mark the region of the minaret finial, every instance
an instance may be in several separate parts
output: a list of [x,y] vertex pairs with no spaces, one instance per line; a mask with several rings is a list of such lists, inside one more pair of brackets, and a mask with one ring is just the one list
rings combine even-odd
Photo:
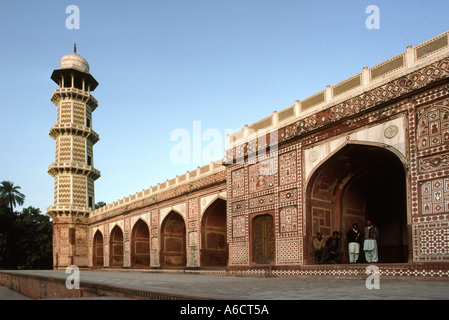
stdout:
[[77,52],[76,42],[74,45],[74,53],[78,53]]

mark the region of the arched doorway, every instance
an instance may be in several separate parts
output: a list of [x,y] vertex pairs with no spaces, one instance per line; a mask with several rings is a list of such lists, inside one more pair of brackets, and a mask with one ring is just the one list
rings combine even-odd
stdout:
[[[379,254],[379,262],[407,262],[409,253],[407,223],[406,179],[404,166],[398,156],[393,152],[385,148],[375,145],[365,145],[352,143],[346,145],[332,155],[317,167],[310,177],[307,188],[305,259],[306,263],[314,263],[312,242],[318,232],[322,233],[325,239],[331,236],[333,231],[339,231],[341,236],[341,250],[347,253],[346,234],[354,222],[359,224],[359,230],[363,231],[367,218],[371,219],[381,232],[378,240]],[[363,250],[358,261],[364,262]]]
[[227,266],[227,245],[226,236],[227,232],[226,219],[226,201],[221,199],[217,199],[207,208],[203,215],[201,227],[201,245],[200,266]]
[[115,226],[111,232],[110,237],[110,266],[113,267],[123,267],[124,263],[124,248],[123,243],[124,239],[122,230],[117,226]]
[[98,230],[97,230],[94,236],[93,243],[93,266],[96,267],[103,267],[104,263],[103,248],[103,237],[100,231]]
[[140,218],[135,224],[132,231],[131,258],[131,263],[132,267],[150,267],[150,238],[148,225],[142,220]]
[[274,221],[272,214],[260,214],[252,218],[251,223],[251,251],[252,263],[257,264],[270,264],[274,262],[275,258],[275,244]]
[[161,254],[160,263],[162,267],[177,267],[186,266],[186,229],[183,217],[179,214],[173,211],[171,211],[164,220],[161,227]]

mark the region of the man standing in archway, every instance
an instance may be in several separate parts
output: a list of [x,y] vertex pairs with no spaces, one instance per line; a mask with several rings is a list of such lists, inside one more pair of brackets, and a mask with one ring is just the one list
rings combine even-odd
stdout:
[[371,220],[369,218],[366,223],[367,223],[367,225],[364,231],[365,240],[364,241],[364,249],[366,261],[369,263],[377,263],[378,261],[378,254],[377,239],[379,236],[379,232],[378,228],[373,225]]
[[358,224],[354,222],[352,229],[348,231],[347,236],[348,245],[349,263],[356,263],[358,259],[359,255],[360,245],[359,240],[360,242],[360,233],[358,229]]

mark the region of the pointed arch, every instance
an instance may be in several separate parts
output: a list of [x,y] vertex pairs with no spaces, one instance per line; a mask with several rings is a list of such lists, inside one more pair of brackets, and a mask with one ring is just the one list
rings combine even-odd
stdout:
[[[333,231],[339,231],[344,245],[346,233],[351,227],[353,223],[359,223],[359,228],[363,230],[368,217],[374,220],[381,231],[382,236],[379,240],[379,262],[405,262],[410,248],[408,241],[407,214],[407,193],[406,168],[403,156],[392,147],[376,143],[347,142],[316,166],[308,177],[306,187],[306,202],[305,206],[306,232],[304,246],[305,263],[312,263],[314,259],[312,242],[318,232],[322,233],[324,238],[330,237]],[[347,250],[342,244],[341,249]]]
[[227,242],[226,238],[227,234],[226,211],[226,201],[220,197],[217,196],[214,201],[209,204],[203,214],[201,222],[201,238],[200,261],[200,266],[226,266],[228,257]]
[[103,267],[104,265],[104,250],[103,235],[100,230],[97,230],[94,235],[93,240],[93,267]]
[[131,237],[131,266],[135,268],[144,267],[150,267],[150,235],[149,228],[146,222],[142,219],[138,219],[134,225],[132,230]]
[[[210,196],[206,197],[207,201],[207,205],[204,206],[204,208],[201,204],[201,213],[200,211],[201,216],[203,215],[210,206],[214,204],[214,202],[218,199],[225,201],[227,200],[225,196],[223,196],[223,193],[217,193],[217,194]],[[204,199],[203,197],[202,200]]]
[[109,249],[110,267],[123,267],[124,263],[124,239],[123,232],[119,225],[115,225],[110,234]]
[[173,210],[171,210],[164,219],[161,225],[160,240],[161,238],[161,246],[160,263],[162,267],[181,267],[186,266],[186,227],[184,219],[182,215]]

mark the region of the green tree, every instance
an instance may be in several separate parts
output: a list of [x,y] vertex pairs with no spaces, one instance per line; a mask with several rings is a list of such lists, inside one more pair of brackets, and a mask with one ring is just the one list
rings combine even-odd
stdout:
[[0,198],[0,268],[11,268],[10,264],[12,255],[14,250],[13,244],[11,240],[15,233],[15,220],[16,216],[13,214],[11,214],[9,209],[8,204],[4,199]]
[[25,269],[52,269],[52,224],[49,217],[45,215],[42,215],[40,209],[31,206],[23,209],[21,213],[18,214],[16,223],[20,236],[16,241],[17,258],[16,263],[18,268]]
[[102,207],[108,205],[104,202],[100,201],[101,202],[97,202],[95,205],[95,209],[98,209]]
[[18,186],[14,186],[13,182],[9,181],[2,181],[0,185],[0,198],[7,202],[9,205],[11,214],[12,213],[14,213],[14,207],[17,205],[23,205],[25,199],[25,195],[19,191],[18,190],[22,187]]
[[52,223],[49,217],[41,214],[40,209],[31,206],[27,208],[23,208],[21,212],[14,212],[14,205],[23,205],[25,197],[25,195],[19,192],[20,187],[16,186],[10,181],[3,181],[0,185],[0,268],[9,269],[52,269]]
[[0,205],[0,268],[9,269],[52,269],[52,224],[49,217],[41,214],[40,209],[31,206],[27,208],[23,208],[22,212],[13,212],[11,215],[9,208],[4,205]]

